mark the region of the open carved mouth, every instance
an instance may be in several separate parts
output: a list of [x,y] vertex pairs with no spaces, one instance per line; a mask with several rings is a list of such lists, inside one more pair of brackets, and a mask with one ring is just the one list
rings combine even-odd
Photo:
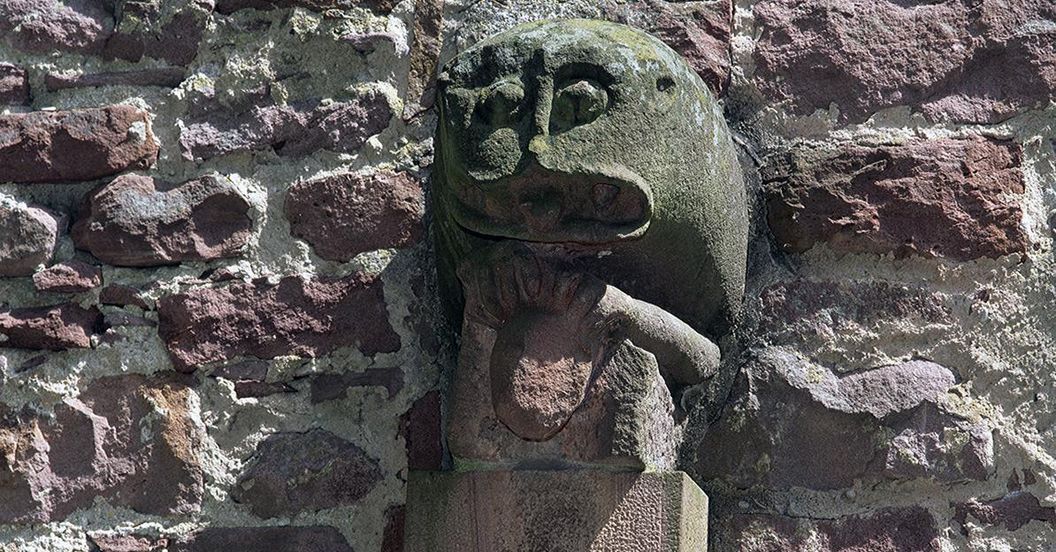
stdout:
[[452,213],[457,223],[468,231],[488,236],[535,242],[560,243],[605,244],[639,238],[648,228],[652,210],[652,193],[644,180],[626,171],[614,171],[609,174],[576,174],[551,171],[533,165],[519,175],[487,183],[453,186],[456,201]]

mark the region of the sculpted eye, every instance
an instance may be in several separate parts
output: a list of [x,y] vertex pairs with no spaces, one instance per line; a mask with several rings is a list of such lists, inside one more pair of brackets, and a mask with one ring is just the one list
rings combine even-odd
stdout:
[[656,86],[657,90],[661,92],[666,92],[673,89],[675,85],[674,81],[671,77],[667,76],[663,76],[657,79]]
[[561,132],[593,121],[601,115],[608,106],[609,100],[608,94],[602,86],[590,80],[579,80],[560,89],[555,93],[551,114],[551,132]]
[[519,117],[525,96],[524,88],[516,82],[502,81],[489,87],[481,92],[480,107],[480,113],[483,120],[494,126],[503,126]]

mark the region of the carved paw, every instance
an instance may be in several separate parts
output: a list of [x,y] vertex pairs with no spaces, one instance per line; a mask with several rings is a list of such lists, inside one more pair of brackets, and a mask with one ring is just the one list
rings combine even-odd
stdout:
[[592,276],[566,271],[555,263],[538,256],[521,244],[500,244],[482,253],[461,267],[459,273],[466,295],[466,318],[472,322],[480,323],[494,330],[494,341],[486,359],[494,411],[504,425],[523,439],[534,441],[547,440],[560,431],[583,401],[598,360],[604,356],[598,349],[606,346],[606,340],[594,338],[594,330],[600,320],[594,308],[605,288],[604,284]]
[[614,329],[609,332],[617,337],[626,337],[637,346],[655,355],[665,376],[683,386],[698,384],[715,374],[720,364],[720,351],[716,344],[670,313],[654,305],[631,297],[609,285],[599,303],[598,310],[609,325],[614,325]]
[[591,275],[565,270],[560,264],[537,255],[524,244],[503,242],[480,252],[458,269],[466,295],[466,321],[483,325],[493,330],[491,344],[478,359],[476,369],[487,370],[492,406],[498,419],[515,434],[528,441],[547,441],[562,430],[586,398],[588,391],[605,366],[620,373],[607,374],[612,381],[645,376],[621,372],[621,363],[612,364],[610,355],[619,343],[628,342],[652,355],[664,375],[681,385],[695,385],[713,373],[718,363],[718,350],[715,345],[669,313],[653,305],[635,299]]
[[466,314],[491,327],[504,325],[516,311],[524,309],[554,314],[561,314],[571,309],[578,302],[589,302],[592,296],[600,295],[604,284],[591,277],[580,273],[565,270],[552,261],[534,254],[527,246],[517,243],[503,242],[485,250],[459,267],[459,277],[462,282],[467,304]]

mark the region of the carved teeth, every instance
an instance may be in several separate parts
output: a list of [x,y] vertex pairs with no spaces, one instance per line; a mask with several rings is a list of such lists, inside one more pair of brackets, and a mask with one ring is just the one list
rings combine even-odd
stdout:
[[560,216],[560,206],[544,198],[537,198],[533,200],[523,201],[520,205],[520,210],[526,222],[532,229],[540,231],[553,229],[556,226]]
[[592,190],[592,197],[595,208],[599,211],[604,211],[610,209],[619,193],[619,188],[614,185],[606,183],[596,183]]

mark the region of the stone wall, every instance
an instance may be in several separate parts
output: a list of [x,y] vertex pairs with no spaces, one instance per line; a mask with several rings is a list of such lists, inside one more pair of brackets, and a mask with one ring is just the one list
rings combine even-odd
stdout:
[[1053,550],[1056,545],[1056,264],[1053,252],[1056,194],[1056,4],[1048,0],[860,0],[664,1],[417,0],[0,0],[0,477],[0,548],[3,552],[283,550],[400,551],[404,485],[408,470],[440,468],[441,377],[453,358],[436,299],[427,209],[433,128],[432,82],[437,64],[478,39],[522,21],[554,16],[606,18],[645,28],[682,53],[721,97],[751,181],[755,225],[741,351],[727,356],[740,370],[726,405],[715,419],[694,418],[682,465],[713,498],[713,550],[777,551]]

